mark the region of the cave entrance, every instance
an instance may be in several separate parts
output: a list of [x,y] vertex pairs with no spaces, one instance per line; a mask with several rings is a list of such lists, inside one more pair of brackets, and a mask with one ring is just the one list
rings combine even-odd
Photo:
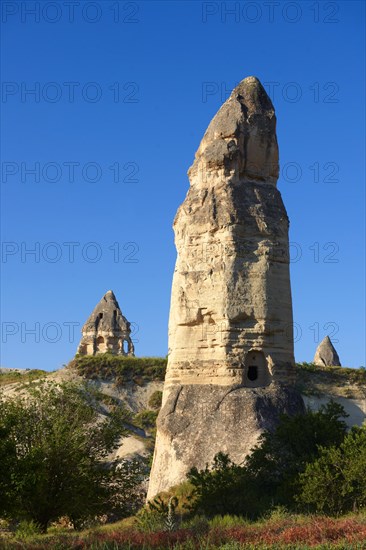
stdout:
[[271,376],[268,367],[266,359],[263,352],[259,350],[252,350],[247,353],[244,364],[243,375],[243,382],[246,387],[263,387],[268,385],[271,381]]
[[251,381],[253,381],[257,380],[258,376],[258,367],[254,365],[250,365],[248,368],[248,379]]

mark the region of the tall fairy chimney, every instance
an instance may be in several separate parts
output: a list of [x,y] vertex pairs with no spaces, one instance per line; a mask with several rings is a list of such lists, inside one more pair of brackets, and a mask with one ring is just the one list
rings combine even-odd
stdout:
[[157,422],[157,437],[148,498],[184,480],[190,467],[204,468],[219,450],[228,453],[235,462],[242,462],[255,444],[263,429],[274,429],[281,413],[301,412],[304,406],[301,397],[292,386],[294,375],[293,324],[289,266],[288,217],[280,193],[276,187],[279,170],[275,109],[257,77],[248,77],[237,86],[211,122],[201,142],[189,172],[190,186],[186,198],[178,210],[174,223],[177,258],[172,287],[169,327],[169,356],[161,410]]

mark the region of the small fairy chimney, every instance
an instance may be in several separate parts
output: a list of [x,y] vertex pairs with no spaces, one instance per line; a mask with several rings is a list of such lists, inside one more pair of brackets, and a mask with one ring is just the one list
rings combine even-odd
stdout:
[[130,335],[130,324],[122,313],[113,291],[109,290],[99,302],[82,328],[82,338],[77,350],[77,354],[82,355],[95,355],[107,352],[116,355],[134,356],[134,347]]
[[338,355],[329,337],[330,336],[326,336],[319,345],[316,351],[313,362],[318,366],[341,366],[340,360]]

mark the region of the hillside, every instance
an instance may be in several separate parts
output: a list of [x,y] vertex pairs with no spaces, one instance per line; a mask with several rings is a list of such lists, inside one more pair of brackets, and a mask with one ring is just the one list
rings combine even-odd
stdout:
[[305,404],[313,410],[317,410],[321,405],[332,399],[343,406],[349,416],[346,421],[349,426],[356,425],[362,425],[366,417],[366,370],[363,368],[355,369],[343,367],[320,367],[310,363],[297,364],[297,386],[303,397]]
[[[138,358],[120,357],[105,354],[93,357],[89,356],[75,358],[64,368],[54,372],[47,372],[39,370],[20,370],[0,369],[0,388],[6,395],[13,395],[29,384],[46,378],[50,382],[72,381],[76,383],[86,382],[91,389],[100,391],[105,397],[106,409],[111,401],[119,403],[130,412],[130,436],[122,440],[121,445],[113,456],[120,457],[135,455],[148,457],[152,455],[155,435],[155,421],[159,410],[167,361],[167,358],[151,357]],[[347,422],[349,426],[356,424],[361,425],[366,417],[366,370],[340,367],[319,367],[308,363],[296,364],[297,374],[297,386],[301,393],[307,406],[314,410],[318,409],[320,405],[332,399],[341,404],[349,415]]]
[[87,356],[74,359],[65,367],[57,371],[49,372],[38,370],[24,370],[0,369],[0,390],[6,395],[11,396],[23,390],[28,384],[43,380],[58,383],[65,382],[86,383],[91,390],[98,390],[104,397],[104,402],[107,411],[112,401],[118,403],[130,412],[130,422],[128,426],[131,435],[121,441],[121,445],[118,449],[110,458],[114,458],[135,455],[146,457],[152,455],[155,437],[155,422],[160,405],[167,360],[163,358],[143,358],[119,357],[106,354],[93,357]]

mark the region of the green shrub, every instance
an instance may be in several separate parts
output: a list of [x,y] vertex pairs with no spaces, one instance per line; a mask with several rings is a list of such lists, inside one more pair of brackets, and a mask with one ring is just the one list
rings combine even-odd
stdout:
[[201,535],[205,534],[209,531],[211,522],[203,515],[198,514],[189,519],[185,520],[182,524],[181,527],[185,529],[189,529],[196,534]]
[[344,440],[340,446],[324,447],[320,449],[320,457],[312,463],[308,464],[305,471],[300,477],[301,486],[302,490],[298,498],[299,502],[310,507],[317,512],[335,514],[339,514],[360,509],[363,510],[366,505],[366,427],[354,427]]
[[234,464],[227,455],[220,453],[216,455],[211,466],[201,470],[193,467],[188,474],[188,479],[194,488],[191,499],[190,507],[193,512],[199,512],[211,517],[218,515],[242,515],[250,519],[255,519],[266,514],[275,506],[284,506],[291,510],[296,509],[297,503],[295,499],[299,489],[299,474],[305,471],[307,464],[319,457],[321,447],[328,447],[341,444],[346,434],[346,425],[342,419],[346,414],[341,406],[331,401],[316,412],[309,411],[305,414],[300,414],[292,416],[284,415],[274,432],[265,431],[262,435],[258,444],[246,458],[245,467]]
[[137,357],[115,356],[108,353],[95,356],[78,356],[69,363],[68,367],[76,369],[79,375],[91,379],[100,379],[115,380],[116,386],[123,386],[129,383],[134,382],[140,385],[153,380],[164,381],[167,363],[167,358],[157,357]]
[[146,533],[150,533],[158,531],[163,530],[164,524],[164,518],[157,511],[153,511],[144,507],[136,516],[137,522],[137,528],[139,532]]
[[270,509],[266,516],[267,520],[275,521],[282,520],[287,518],[291,515],[285,506],[277,505]]
[[68,515],[74,526],[78,527],[88,519],[100,515],[122,517],[131,513],[131,506],[138,505],[139,497],[137,488],[144,475],[139,464],[121,460],[107,465],[109,454],[119,446],[121,437],[126,436],[124,409],[118,406],[111,409],[102,422],[96,409],[95,395],[88,393],[87,388],[64,383],[59,385],[43,383],[29,386],[28,390],[15,398],[0,397],[0,517],[6,517],[16,521],[24,519],[35,522],[45,531],[50,523]]
[[27,539],[32,537],[40,533],[41,531],[40,525],[33,521],[22,520],[19,523],[15,533],[15,537],[19,539]]
[[135,415],[133,421],[135,425],[143,429],[151,429],[155,427],[156,425],[156,420],[158,413],[157,411],[149,410],[143,410]]
[[153,409],[160,409],[162,404],[162,400],[163,392],[158,390],[154,392],[153,393],[149,398],[148,405]]
[[178,527],[178,519],[176,515],[176,510],[178,505],[178,501],[177,497],[171,496],[166,502],[159,496],[152,499],[154,500],[148,502],[148,508],[152,514],[158,514],[163,520],[162,526],[164,531],[170,532],[175,531]]

